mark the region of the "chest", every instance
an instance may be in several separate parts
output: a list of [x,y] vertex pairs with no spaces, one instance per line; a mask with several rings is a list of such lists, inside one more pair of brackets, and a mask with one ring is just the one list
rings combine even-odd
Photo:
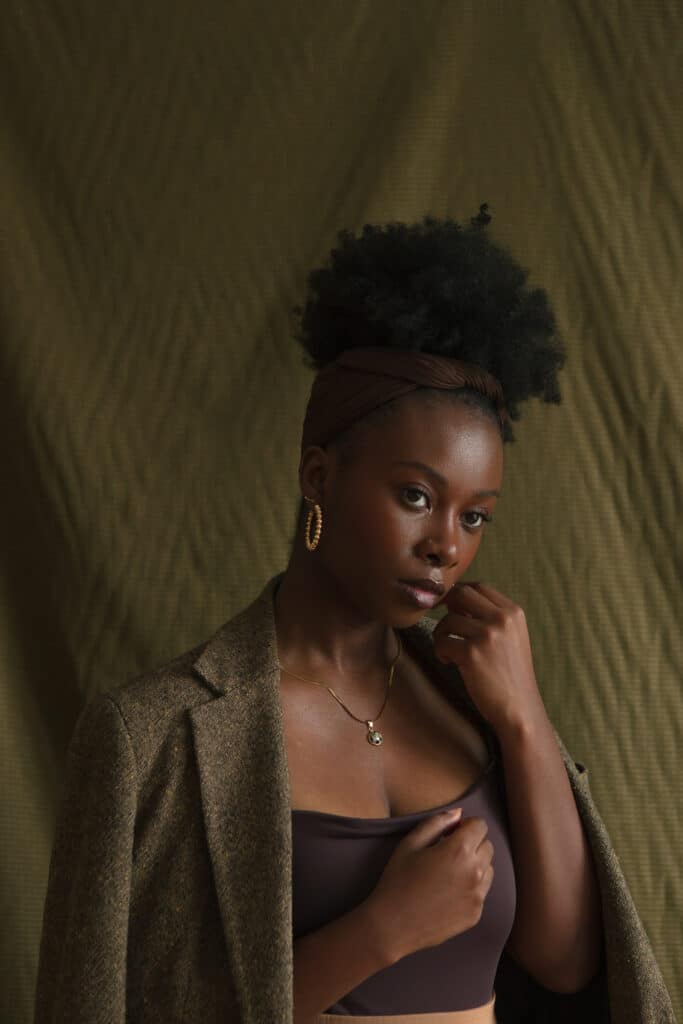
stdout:
[[353,817],[387,817],[414,813],[452,801],[478,779],[491,759],[485,737],[474,724],[445,697],[415,658],[407,657],[389,692],[389,697],[380,718],[375,718],[382,705],[383,696],[361,694],[347,699],[341,687],[331,686],[357,719],[372,718],[384,741],[379,746],[372,745],[366,740],[367,728],[363,721],[355,721],[326,689],[283,675],[280,687],[292,809],[313,810]]

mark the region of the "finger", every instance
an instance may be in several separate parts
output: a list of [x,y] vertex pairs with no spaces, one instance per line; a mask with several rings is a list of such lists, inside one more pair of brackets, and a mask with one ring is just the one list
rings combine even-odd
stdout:
[[434,629],[433,634],[433,638],[434,642],[460,643],[461,641],[448,636],[451,634],[469,639],[477,636],[480,630],[475,619],[466,615],[462,615],[455,612],[451,612],[440,621]]
[[493,587],[480,581],[476,581],[471,583],[467,591],[474,600],[475,595],[483,598],[489,601],[493,604],[499,607],[507,607],[513,603],[508,597]]
[[446,664],[454,662],[457,664],[460,656],[464,654],[466,649],[472,643],[472,639],[464,634],[455,631],[443,637],[437,638],[434,645],[434,653],[436,657],[442,664]]
[[466,610],[484,620],[491,617],[491,613],[500,606],[499,602],[492,601],[490,597],[479,591],[478,585],[464,584],[459,587],[455,587],[450,590],[446,598],[446,604],[450,611],[458,609]]
[[[444,664],[451,662],[458,662],[459,658],[465,654],[472,641],[465,634],[458,634],[457,629],[452,637],[439,638],[434,645],[434,653],[437,659]],[[456,633],[462,639],[455,639]]]

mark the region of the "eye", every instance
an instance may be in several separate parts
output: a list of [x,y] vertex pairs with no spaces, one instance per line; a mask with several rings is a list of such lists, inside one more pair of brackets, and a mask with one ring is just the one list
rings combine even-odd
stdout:
[[[471,510],[465,515],[478,517],[479,522],[469,524],[466,528],[471,532],[480,532],[483,528],[485,524],[493,521],[493,516],[485,510]],[[421,488],[413,487],[402,488],[402,494],[407,495],[417,495],[423,497],[429,502],[429,494]],[[408,503],[412,508],[422,510],[427,506],[418,504],[413,500],[408,498]]]
[[483,529],[484,524],[492,522],[493,518],[488,512],[476,510],[473,510],[466,514],[468,515],[472,515],[480,517],[481,522],[474,526],[473,529],[476,531]]
[[[426,491],[419,488],[408,487],[402,489],[402,494],[415,494],[420,495],[424,497],[428,500],[429,496]],[[421,506],[416,504],[412,501],[408,501],[408,504],[414,508],[425,509],[425,505]]]

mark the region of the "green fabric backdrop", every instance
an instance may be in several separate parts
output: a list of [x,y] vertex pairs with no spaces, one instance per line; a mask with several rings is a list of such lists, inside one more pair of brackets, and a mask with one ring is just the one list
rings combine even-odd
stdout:
[[467,219],[487,200],[492,228],[550,293],[570,349],[560,407],[529,402],[506,454],[505,493],[475,567],[478,575],[520,602],[527,612],[538,678],[550,716],[576,758],[582,759],[675,1003],[683,1005],[680,752],[683,729],[681,610],[682,257],[681,66],[683,8],[677,2],[445,2],[441,0],[252,0],[94,4],[88,0],[5,0],[0,28],[1,435],[3,440],[0,742],[2,755],[0,1017],[9,1024],[30,1021],[43,902],[66,745],[84,700],[200,642],[255,596],[270,575],[286,564],[298,498],[298,445],[311,376],[303,367],[290,307],[303,298],[306,272],[325,258],[340,228],[434,214]]

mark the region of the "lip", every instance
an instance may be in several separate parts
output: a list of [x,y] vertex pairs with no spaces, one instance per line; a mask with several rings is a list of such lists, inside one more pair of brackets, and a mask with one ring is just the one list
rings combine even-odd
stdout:
[[426,578],[412,579],[409,580],[405,579],[399,581],[405,583],[412,587],[432,592],[442,596],[445,592],[445,587],[442,581],[427,577]]
[[415,585],[399,579],[398,586],[402,591],[417,607],[428,608],[435,607],[442,599],[442,594]]

